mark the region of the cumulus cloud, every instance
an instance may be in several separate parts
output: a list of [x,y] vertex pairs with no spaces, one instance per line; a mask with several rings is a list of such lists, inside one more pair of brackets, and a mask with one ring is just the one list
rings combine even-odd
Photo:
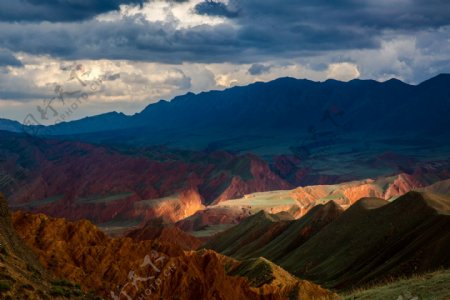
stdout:
[[[10,67],[9,73],[0,73],[0,102],[3,117],[7,117],[22,121],[27,113],[38,115],[37,107],[45,107],[51,99],[58,98],[51,103],[55,109],[61,111],[66,109],[67,103],[71,103],[84,92],[89,93],[89,101],[85,101],[76,111],[78,117],[114,110],[132,114],[142,109],[150,103],[163,99],[170,99],[177,95],[183,94],[191,90],[202,90],[206,87],[198,82],[199,78],[192,84],[191,77],[182,70],[171,65],[164,65],[152,63],[141,63],[129,61],[89,60],[82,60],[74,62],[67,62],[47,57],[23,55],[22,59],[24,63],[24,67]],[[64,103],[57,101],[59,97],[58,86],[63,93]],[[39,120],[43,123],[51,123],[51,120]],[[206,84],[210,87],[215,87],[215,84],[210,85],[207,80]],[[76,117],[75,113],[72,118]]]
[[351,63],[345,62],[343,63],[334,63],[329,65],[327,72],[327,78],[332,79],[334,79],[342,81],[347,81],[358,78],[360,75],[360,73],[356,65]]

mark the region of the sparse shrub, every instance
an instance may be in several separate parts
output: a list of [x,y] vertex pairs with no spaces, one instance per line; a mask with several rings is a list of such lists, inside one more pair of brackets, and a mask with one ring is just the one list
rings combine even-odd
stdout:
[[3,256],[8,256],[8,253],[6,249],[3,245],[0,245],[0,254],[5,255]]
[[86,295],[86,299],[93,300],[105,300],[102,297],[95,295],[96,294],[92,291],[91,291]]
[[68,287],[72,288],[73,287],[79,288],[79,285],[76,285],[67,280],[63,279],[58,279],[60,280],[55,280],[50,283],[55,286]]
[[38,291],[37,289],[35,293],[38,297],[38,299],[47,300],[51,300],[47,293],[43,291],[38,289]]
[[31,272],[35,278],[40,278],[41,274],[36,268],[29,264],[28,263],[26,267],[27,269],[27,270]]
[[75,296],[82,296],[83,294],[83,292],[79,289],[74,289],[73,291],[72,289],[72,294]]
[[68,289],[60,286],[55,286],[51,288],[50,295],[55,296],[59,296],[70,297],[71,293],[72,292]]
[[6,280],[0,280],[0,293],[5,292],[11,290],[12,286],[11,287],[11,282]]
[[24,284],[20,286],[21,289],[32,290],[34,290],[34,287],[32,285],[28,284]]

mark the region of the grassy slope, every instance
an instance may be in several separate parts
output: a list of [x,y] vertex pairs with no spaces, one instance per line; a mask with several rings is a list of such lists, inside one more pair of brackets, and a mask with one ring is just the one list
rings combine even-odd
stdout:
[[263,211],[246,219],[236,226],[218,235],[203,246],[231,256],[238,259],[245,259],[262,256],[275,262],[276,263],[291,251],[295,249],[305,242],[329,223],[338,217],[342,210],[338,205],[332,201],[325,205],[319,205],[310,210],[305,216],[298,220],[294,220],[290,219],[280,220],[278,215],[273,215]]
[[366,289],[358,289],[348,294],[342,295],[344,299],[367,299],[374,300],[397,299],[401,296],[405,299],[410,299],[416,297],[422,300],[446,300],[450,299],[450,270],[446,270],[413,277],[392,282],[387,284],[370,287]]
[[[434,195],[411,192],[389,204],[385,204],[382,200],[366,199],[364,203],[360,201],[350,208],[337,220],[328,226],[295,251],[289,254],[280,264],[284,268],[303,278],[317,281],[325,286],[340,289],[346,289],[386,278],[429,271],[439,266],[449,266],[448,249],[450,221],[447,209],[450,205],[450,198]],[[367,206],[367,202],[373,203],[376,208]]]
[[279,231],[274,229],[280,222],[270,219],[271,215],[261,213],[245,220],[240,224],[217,236],[203,246],[218,251],[238,259],[265,257],[300,278],[314,281],[326,287],[341,290],[350,290],[354,288],[385,281],[386,279],[428,272],[440,267],[448,269],[450,265],[448,246],[450,242],[450,197],[428,193],[410,192],[393,202],[375,198],[365,198],[359,201],[332,222],[317,232],[311,232],[316,226],[304,226],[312,223],[317,218],[308,219],[308,215],[292,223],[299,226],[288,226]]
[[[267,234],[267,232],[271,231],[272,227],[278,225],[285,227],[289,224],[289,221],[281,221],[276,215],[272,215],[264,211],[260,211],[259,213],[242,221],[239,225],[232,228],[227,231],[220,233],[218,238],[211,242],[210,246],[205,245],[205,248],[210,248],[220,252],[226,255],[229,255],[239,259],[241,258],[245,258],[245,254],[249,252],[255,251],[255,247],[251,241],[259,242],[259,238]],[[258,245],[259,248],[262,245]]]

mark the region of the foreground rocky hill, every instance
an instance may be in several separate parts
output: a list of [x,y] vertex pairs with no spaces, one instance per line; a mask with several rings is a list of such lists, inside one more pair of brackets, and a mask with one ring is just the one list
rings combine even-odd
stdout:
[[90,299],[95,300],[96,295],[84,293],[79,286],[68,281],[60,279],[50,272],[45,269],[39,261],[37,256],[25,243],[17,234],[13,227],[10,215],[6,201],[0,192],[0,299],[7,299],[11,300],[22,299],[66,299],[69,297],[72,299]]
[[40,214],[17,212],[13,214],[13,224],[19,234],[35,252],[44,266],[50,271],[59,276],[80,284],[83,289],[92,290],[99,295],[116,299],[145,296],[149,299],[225,299],[334,299],[336,295],[312,283],[298,279],[282,269],[264,260],[239,262],[210,250],[184,252],[179,246],[168,243],[147,240],[143,241],[135,241],[130,238],[109,238],[88,221],[69,222],[63,219],[53,218]]

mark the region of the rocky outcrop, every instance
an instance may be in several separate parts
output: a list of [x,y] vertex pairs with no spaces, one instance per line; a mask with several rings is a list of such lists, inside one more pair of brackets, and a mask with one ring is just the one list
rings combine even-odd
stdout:
[[131,211],[127,213],[127,219],[142,219],[149,220],[162,217],[172,222],[176,222],[191,216],[201,209],[202,211],[205,207],[202,203],[202,198],[196,189],[189,189],[172,196],[159,199],[146,200],[134,202]]
[[292,190],[276,191],[247,194],[243,198],[224,201],[197,212],[190,217],[178,222],[176,225],[186,231],[197,231],[207,227],[222,224],[237,224],[243,220],[263,210],[268,213],[274,214],[282,212],[286,212],[298,219],[306,214],[317,205],[323,204],[333,201],[345,210],[360,199],[366,197],[375,197],[387,200],[392,200],[412,190],[420,188],[426,183],[412,176],[403,173],[395,176],[385,177],[348,182],[332,185],[316,185],[296,188]]
[[58,278],[44,268],[33,251],[26,245],[14,230],[6,201],[0,192],[0,299],[22,299],[39,300],[43,299],[47,300],[54,299],[73,299],[94,300],[95,296],[86,294],[75,284]]
[[168,222],[162,218],[157,218],[147,222],[143,227],[133,230],[132,230],[125,235],[137,241],[152,240],[157,240],[163,242],[167,242],[176,245],[180,247],[184,250],[194,250],[198,248],[203,242],[199,239],[183,231],[177,227],[172,223]]

